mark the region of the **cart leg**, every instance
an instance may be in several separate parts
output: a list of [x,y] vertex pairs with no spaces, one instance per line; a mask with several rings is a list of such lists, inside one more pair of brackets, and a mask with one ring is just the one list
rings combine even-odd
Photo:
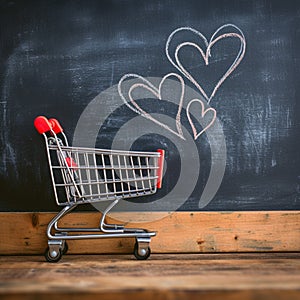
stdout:
[[[53,228],[55,231],[59,230],[58,227],[58,221],[62,218],[67,214],[71,212],[77,205],[78,204],[73,204],[68,206],[67,206],[62,209],[49,223],[47,229],[47,235],[49,239],[50,240],[54,239],[55,241],[57,238],[57,234],[53,235],[51,232]],[[67,235],[67,232],[65,232],[64,235]]]
[[149,237],[137,237],[134,249],[134,253],[135,257],[139,260],[145,260],[150,257],[151,251],[150,246],[151,238]]
[[123,225],[111,224],[107,224],[105,223],[105,219],[107,214],[114,206],[118,204],[118,203],[121,198],[115,200],[107,207],[103,213],[102,217],[100,221],[100,228],[102,232],[107,233],[123,233],[124,231],[124,227]]
[[74,208],[78,205],[74,204],[73,205],[67,206],[64,208],[49,222],[47,230],[48,242],[48,246],[45,253],[45,257],[48,262],[57,262],[61,259],[62,255],[66,253],[68,249],[68,246],[63,236],[67,236],[69,234],[66,232],[62,232],[58,233],[56,232],[52,235],[52,231],[57,231],[56,230],[58,226],[58,221],[68,213],[74,209]]

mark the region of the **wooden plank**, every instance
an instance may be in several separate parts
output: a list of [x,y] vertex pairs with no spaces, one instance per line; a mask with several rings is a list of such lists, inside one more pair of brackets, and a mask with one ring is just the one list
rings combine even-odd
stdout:
[[172,254],[154,255],[147,261],[137,261],[126,255],[99,255],[69,256],[59,263],[55,264],[46,263],[38,256],[4,256],[0,257],[0,299],[57,299],[61,296],[65,299],[95,299],[96,295],[102,299],[154,299],[211,299],[300,299],[300,253],[259,253],[255,254]]
[[258,299],[267,300],[299,300],[299,291],[273,290],[253,291],[185,291],[171,290],[158,292],[157,290],[141,290],[127,291],[112,291],[109,293],[99,292],[95,293],[89,292],[85,292],[67,293],[63,291],[57,291],[54,293],[49,292],[47,293],[34,293],[30,294],[26,293],[21,294],[17,293],[2,295],[1,300],[34,300],[38,299],[49,300],[55,300],[59,299],[70,300],[93,300],[97,299],[106,300],[123,300],[127,299],[136,300],[151,300],[155,299],[160,300],[170,299],[183,300],[187,299],[192,300],[241,300],[239,299],[248,300]]
[[[152,239],[151,248],[153,253],[201,253],[224,252],[257,252],[300,251],[300,211],[269,211],[267,212],[233,212],[229,213],[215,212],[177,212],[167,215],[163,213],[132,213],[112,214],[108,221],[111,222],[115,219],[129,220],[125,224],[129,227],[143,227],[157,232],[157,236]],[[0,213],[0,220],[1,224],[0,231],[0,254],[39,254],[43,253],[47,245],[46,231],[47,225],[55,213]],[[74,254],[89,253],[93,254],[108,253],[132,253],[134,239],[115,238],[117,239],[102,239],[69,241],[69,253]],[[97,226],[101,214],[97,212],[81,212],[67,215],[61,222],[61,226],[71,226],[84,227]]]

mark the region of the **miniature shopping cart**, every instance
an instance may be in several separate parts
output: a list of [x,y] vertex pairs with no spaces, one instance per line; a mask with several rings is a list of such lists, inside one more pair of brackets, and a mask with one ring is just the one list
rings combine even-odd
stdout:
[[[64,208],[49,222],[47,230],[48,247],[45,253],[46,260],[50,262],[58,262],[68,249],[67,240],[74,239],[117,238],[135,238],[134,254],[137,259],[147,259],[150,255],[150,246],[151,237],[155,236],[156,232],[150,232],[144,229],[132,229],[119,225],[105,223],[106,215],[120,200],[135,197],[139,197],[153,194],[161,187],[164,156],[164,150],[152,152],[120,151],[69,146],[66,136],[57,120],[40,116],[35,119],[34,124],[38,132],[45,137],[46,149],[56,203]],[[92,203],[107,201],[108,205],[103,213],[97,228],[62,228],[58,226],[58,221],[80,204]]]

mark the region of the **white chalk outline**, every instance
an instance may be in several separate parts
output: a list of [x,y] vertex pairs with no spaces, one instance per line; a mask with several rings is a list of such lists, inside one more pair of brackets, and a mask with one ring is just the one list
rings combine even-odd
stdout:
[[[236,25],[232,24],[225,24],[217,29],[208,42],[205,36],[200,32],[190,27],[181,27],[173,31],[169,36],[166,43],[165,52],[168,59],[173,66],[190,81],[192,82],[205,98],[209,104],[219,88],[229,75],[233,72],[243,59],[246,49],[246,41],[245,37],[243,33]],[[200,52],[206,65],[210,64],[208,58],[211,57],[211,49],[215,43],[222,39],[232,37],[239,38],[241,43],[239,51],[234,61],[223,75],[219,80],[215,86],[210,96],[207,95],[203,88],[183,66],[178,56],[179,51],[182,47],[189,46],[193,46]],[[192,32],[200,37],[204,42],[206,46],[205,54],[201,47],[197,44],[193,42],[183,42],[177,45],[174,56],[175,56],[175,62],[171,57],[169,51],[169,47],[175,35],[181,31],[188,31]],[[229,28],[232,27],[238,30],[239,34],[232,32],[223,34],[220,36],[216,37],[222,29]]]
[[[186,114],[193,132],[194,138],[194,140],[196,140],[207,130],[211,127],[216,119],[216,111],[214,108],[210,107],[209,106],[206,110],[203,101],[200,101],[202,100],[196,98],[196,99],[191,100],[188,104],[186,110]],[[193,103],[195,103],[196,102],[201,104],[201,118],[204,118],[207,112],[212,111],[213,113],[213,117],[212,119],[207,126],[206,126],[198,133],[193,121],[190,115],[190,108]]]
[[[206,38],[202,33],[190,27],[181,27],[174,30],[169,36],[166,43],[165,52],[169,62],[197,88],[206,100],[208,105],[222,84],[237,67],[244,57],[246,49],[246,40],[244,35],[240,28],[233,24],[228,23],[221,26],[214,32],[209,41]],[[138,114],[148,119],[169,131],[184,140],[181,121],[181,114],[185,91],[185,84],[182,76],[176,73],[169,73],[163,77],[159,84],[158,88],[142,76],[134,73],[126,74],[119,80],[118,87],[119,94],[124,103],[132,110]],[[179,51],[184,47],[191,46],[197,49],[200,53],[206,65],[208,65],[212,47],[219,41],[227,38],[238,38],[240,41],[240,48],[233,62],[216,84],[210,96],[208,96],[204,89],[184,67],[179,58]],[[147,90],[160,100],[162,100],[162,87],[165,80],[173,76],[180,80],[181,86],[181,93],[178,105],[178,109],[176,117],[176,131],[165,124],[156,119],[150,114],[141,108],[132,97],[132,92],[137,88],[143,88]],[[216,118],[216,110],[208,108],[209,109],[204,110],[204,105],[202,101],[198,99],[189,100],[186,113],[194,135],[195,140],[210,127],[211,127]],[[214,111],[214,116],[211,122],[199,134],[197,131],[190,116],[189,109],[191,105],[196,100],[202,104],[201,117],[203,118],[207,111]],[[171,58],[169,51],[169,47],[175,35],[182,31],[188,31],[194,33],[204,41],[206,48],[205,52],[197,43],[191,42],[182,42],[177,46],[174,54],[175,60]],[[128,92],[128,100],[124,95],[122,89],[122,85],[124,81],[131,78],[135,78],[141,80],[141,83],[133,83]],[[224,33],[218,36],[222,30],[227,29],[232,27],[237,30],[239,33],[234,32]]]
[[[171,132],[185,141],[182,130],[181,119],[181,113],[183,105],[183,101],[185,92],[185,85],[184,81],[182,77],[176,73],[169,73],[163,77],[159,84],[158,88],[149,81],[142,76],[135,74],[125,74],[120,80],[118,84],[118,91],[120,96],[126,105],[132,110],[138,114],[152,121],[162,127]],[[179,101],[178,106],[178,110],[176,116],[176,127],[177,131],[174,130],[167,125],[159,121],[152,116],[140,107],[132,97],[132,92],[137,88],[143,88],[147,90],[153,94],[157,98],[162,101],[162,91],[163,83],[171,77],[176,77],[179,81],[181,85],[181,92]],[[136,83],[132,84],[128,92],[129,101],[127,100],[122,91],[122,83],[129,78],[135,78],[140,79],[143,83]]]

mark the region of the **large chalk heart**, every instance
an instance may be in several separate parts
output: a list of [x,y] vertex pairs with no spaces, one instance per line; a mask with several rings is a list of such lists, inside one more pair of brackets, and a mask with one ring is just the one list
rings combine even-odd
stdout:
[[[174,134],[182,139],[185,139],[183,135],[181,123],[181,113],[182,109],[185,90],[185,86],[183,78],[179,75],[175,73],[170,73],[165,75],[160,82],[158,87],[154,86],[150,81],[139,75],[135,74],[127,74],[123,76],[119,82],[118,87],[118,91],[120,96],[124,102],[130,109],[144,117],[150,120]],[[148,112],[143,109],[135,100],[133,96],[134,90],[139,89],[139,93],[141,90],[145,90],[145,94],[140,94],[140,98],[147,98],[147,91],[153,94],[157,99],[162,100],[163,94],[165,89],[165,85],[166,81],[174,76],[180,83],[181,90],[179,96],[177,93],[174,96],[178,98],[178,109],[176,117],[176,129],[172,128],[168,125],[163,123],[155,118]],[[125,97],[122,85],[128,78],[136,79],[131,85]]]
[[[179,28],[172,32],[167,41],[166,46],[166,54],[168,58],[172,65],[176,67],[185,77],[193,83],[205,98],[209,104],[212,99],[222,84],[234,70],[235,70],[242,60],[244,56],[246,48],[246,41],[244,36],[240,29],[234,25],[230,24],[226,24],[217,29],[208,42],[203,34],[192,28],[186,27]],[[218,79],[216,84],[213,89],[212,93],[209,95],[205,92],[205,88],[194,78],[191,72],[184,64],[185,63],[180,60],[179,55],[180,51],[185,47],[191,47],[195,48],[200,55],[200,59],[204,61],[205,65],[209,65],[211,54],[211,49],[217,45],[218,41],[235,38],[240,41],[240,48],[234,60],[222,76]],[[174,56],[171,57],[169,46],[173,39],[176,34],[183,31],[188,31],[196,35],[196,37],[204,42],[206,49],[203,49],[198,43],[186,41],[178,44],[175,50]],[[218,35],[220,31],[228,28],[233,27],[240,32],[239,33],[231,32]]]

